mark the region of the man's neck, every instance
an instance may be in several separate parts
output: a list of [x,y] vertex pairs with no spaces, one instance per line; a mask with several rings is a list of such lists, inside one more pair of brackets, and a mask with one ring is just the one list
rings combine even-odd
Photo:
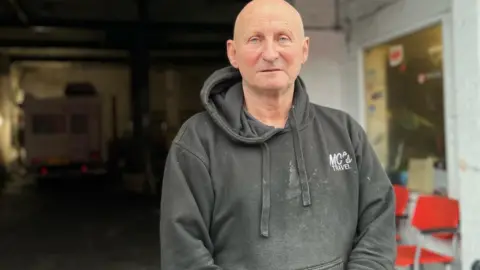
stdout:
[[293,88],[283,91],[278,91],[277,93],[268,95],[262,94],[258,91],[252,90],[244,87],[244,93],[245,105],[248,112],[259,121],[266,125],[275,127],[276,128],[284,128],[288,118],[288,114],[292,104],[294,91]]

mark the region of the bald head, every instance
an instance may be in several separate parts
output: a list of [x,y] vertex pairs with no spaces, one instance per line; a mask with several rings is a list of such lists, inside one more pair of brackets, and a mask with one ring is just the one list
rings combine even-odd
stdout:
[[244,34],[245,30],[255,24],[259,21],[266,20],[269,18],[276,17],[281,18],[288,28],[301,38],[304,38],[304,31],[303,22],[301,16],[294,7],[284,0],[252,0],[241,10],[236,19],[234,29],[234,40],[239,39]]
[[253,89],[259,93],[293,93],[293,86],[302,66],[308,58],[309,46],[309,39],[305,35],[301,16],[289,3],[283,0],[253,0],[243,8],[236,20],[233,39],[227,41],[227,54],[231,65],[239,70],[242,76],[243,89]]

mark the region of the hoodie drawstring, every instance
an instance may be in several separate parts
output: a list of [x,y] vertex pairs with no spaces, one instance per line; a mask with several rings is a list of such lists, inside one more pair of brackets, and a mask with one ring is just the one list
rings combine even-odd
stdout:
[[[262,204],[260,222],[260,226],[261,236],[265,237],[269,237],[269,223],[271,203],[270,200],[270,181],[271,183],[270,174],[270,152],[267,144],[265,141],[262,145]],[[302,196],[302,203],[304,207],[311,205],[311,197],[306,168],[299,131],[297,126],[297,122],[293,107],[291,115],[289,119],[293,135],[293,143],[296,162]]]
[[297,121],[295,115],[295,110],[293,107],[291,112],[290,124],[292,129],[293,137],[294,150],[297,166],[297,170],[299,175],[302,194],[302,200],[303,206],[307,206],[311,205],[311,197],[307,174],[306,169],[305,161],[301,144],[301,141],[297,125]]
[[262,236],[267,237],[269,236],[269,228],[270,206],[270,154],[267,143],[263,143],[262,146],[262,200],[261,219],[261,223],[260,228]]

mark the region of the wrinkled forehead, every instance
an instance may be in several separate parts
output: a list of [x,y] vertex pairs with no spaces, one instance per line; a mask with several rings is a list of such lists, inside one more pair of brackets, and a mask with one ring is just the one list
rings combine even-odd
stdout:
[[243,30],[243,35],[259,34],[263,34],[265,35],[279,33],[279,32],[292,34],[295,27],[292,23],[287,20],[277,19],[260,18],[249,21],[244,27]]
[[245,17],[242,23],[241,27],[241,31],[243,35],[247,35],[253,33],[263,33],[263,34],[279,32],[286,32],[298,34],[298,30],[300,26],[295,20],[290,17],[286,16],[280,16],[279,14],[271,13],[260,13],[258,14],[254,14],[251,16]]

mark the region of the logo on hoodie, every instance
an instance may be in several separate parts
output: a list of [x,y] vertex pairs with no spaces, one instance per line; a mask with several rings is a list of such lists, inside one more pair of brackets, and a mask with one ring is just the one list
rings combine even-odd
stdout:
[[344,151],[344,152],[335,153],[329,155],[330,161],[330,165],[333,169],[335,171],[342,171],[349,170],[351,169],[351,165],[352,159],[348,153]]

